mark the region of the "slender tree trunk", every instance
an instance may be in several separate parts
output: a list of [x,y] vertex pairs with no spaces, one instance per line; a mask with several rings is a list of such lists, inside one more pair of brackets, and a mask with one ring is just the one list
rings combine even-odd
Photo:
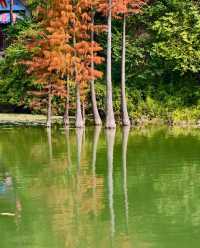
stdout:
[[[96,97],[95,87],[94,83],[94,79],[93,78],[90,82],[91,94],[92,106],[94,122],[95,125],[98,126],[102,125],[102,122],[98,111]],[[92,30],[91,33],[92,50],[92,55],[91,68],[93,72],[94,69],[94,63],[93,59],[94,53],[93,47],[94,39],[94,30]],[[94,11],[92,14],[92,24],[94,27]]]
[[14,0],[10,0],[10,20],[11,26],[13,24],[14,20],[13,16],[13,12]]
[[113,108],[112,91],[112,57],[111,59],[112,54],[111,49],[112,51],[112,0],[109,0],[108,22],[108,26],[107,45],[107,81],[106,104],[106,128],[116,128],[116,124],[115,121]]
[[[80,86],[78,81],[77,80],[77,72],[76,61],[74,65],[74,70],[76,86],[76,122],[75,124],[76,128],[80,128],[84,127],[84,124],[82,114],[81,107],[80,90]],[[76,42],[76,38],[74,33],[73,42],[75,48]],[[76,50],[75,52],[75,58],[76,56]]]
[[47,127],[50,128],[51,128],[52,123],[51,118],[52,120],[52,92],[51,85],[49,85],[48,94],[48,99],[47,114]]
[[130,120],[128,114],[127,108],[126,93],[125,83],[126,79],[125,67],[126,65],[126,15],[124,15],[123,18],[123,22],[122,47],[122,56],[121,73],[121,111],[122,125],[125,126],[130,126]]
[[69,122],[69,85],[67,81],[67,95],[65,105],[64,120],[64,124],[65,128],[67,125],[68,127],[70,123]]
[[82,115],[81,107],[80,92],[80,86],[78,82],[76,82],[76,122],[75,124],[76,128],[82,128],[84,127],[84,123]]
[[86,117],[85,110],[85,102],[83,100],[82,105],[82,112],[83,122],[85,126]]

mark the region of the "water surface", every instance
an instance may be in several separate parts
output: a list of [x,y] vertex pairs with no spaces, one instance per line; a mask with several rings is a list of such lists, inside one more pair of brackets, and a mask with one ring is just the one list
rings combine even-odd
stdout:
[[10,128],[0,127],[0,247],[5,248],[91,248],[108,248],[112,247],[135,248],[143,248],[147,247],[158,248],[195,248],[200,246],[200,130],[168,129],[164,127],[130,131],[126,129],[114,131],[106,131],[102,129],[70,130],[59,129],[50,131],[40,128]]

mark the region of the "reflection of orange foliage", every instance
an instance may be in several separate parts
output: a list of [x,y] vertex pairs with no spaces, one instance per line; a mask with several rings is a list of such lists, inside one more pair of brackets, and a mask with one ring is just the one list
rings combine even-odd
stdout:
[[118,248],[132,248],[136,247],[145,248],[150,248],[151,246],[152,245],[146,242],[140,241],[138,244],[137,238],[135,241],[131,239],[129,234],[122,233],[118,235],[115,239],[113,247]]
[[67,159],[65,158],[61,160],[52,160],[51,165],[48,169],[42,170],[44,174],[53,175],[53,181],[48,181],[48,177],[44,177],[43,183],[45,184],[42,187],[35,182],[32,191],[38,192],[39,186],[42,190],[42,193],[47,201],[47,205],[52,211],[52,229],[56,236],[65,243],[62,247],[78,247],[80,240],[86,240],[87,243],[95,243],[95,235],[91,235],[91,228],[93,228],[95,224],[95,219],[103,208],[103,197],[104,183],[103,178],[94,176],[89,168],[85,165],[78,170],[77,168],[68,175],[67,166]]
[[117,240],[116,240],[118,244],[117,247],[126,248],[133,248],[133,244],[132,244],[130,239],[128,235],[124,234],[122,234],[118,236]]
[[[77,196],[78,196],[80,203],[80,211],[83,213],[88,213],[92,212],[95,214],[96,214],[102,210],[103,206],[102,206],[103,190],[103,179],[101,178],[95,178],[95,179],[90,175],[80,175],[79,177],[80,191],[79,191]],[[94,186],[95,188],[94,179],[96,182],[96,187],[95,192],[93,192]],[[94,205],[95,203],[95,207]]]
[[[65,240],[65,247],[76,247],[80,239],[84,239],[86,238],[84,233],[89,232],[89,230],[93,224],[91,219],[89,217],[89,213],[93,214],[93,197],[95,197],[97,202],[96,207],[96,212],[100,212],[103,208],[102,204],[101,199],[97,198],[97,195],[102,195],[102,188],[103,179],[97,179],[98,183],[101,187],[97,187],[95,195],[92,195],[93,181],[90,175],[81,175],[81,173],[75,177],[72,177],[67,185],[60,185],[60,188],[54,186],[50,187],[51,196],[47,197],[50,204],[54,204],[54,208],[58,209],[58,213],[53,213],[53,228],[56,233],[60,236],[61,235],[63,240]],[[87,238],[92,238],[92,236],[88,236]]]

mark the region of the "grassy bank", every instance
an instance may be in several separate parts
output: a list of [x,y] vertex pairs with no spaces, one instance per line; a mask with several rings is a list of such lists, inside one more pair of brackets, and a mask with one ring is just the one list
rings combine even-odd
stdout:
[[[0,114],[0,125],[20,125],[41,126],[45,126],[46,124],[46,116],[44,115],[40,115],[22,114]],[[52,120],[53,124],[61,124],[62,122],[62,117],[58,116],[53,116]]]
[[[44,115],[22,114],[0,114],[0,125],[12,125],[16,126],[20,125],[29,126],[45,126],[46,124],[46,116]],[[142,116],[141,118],[135,119],[132,123],[132,127],[136,126],[140,127],[162,125],[176,126],[183,127],[191,127],[200,128],[200,121],[198,121],[190,119],[184,118],[186,119],[180,119],[172,121],[167,121],[166,119],[158,118],[149,118],[146,116]],[[61,116],[54,116],[53,115],[52,120],[53,125],[63,125],[63,117]],[[86,126],[91,126],[93,122],[90,115],[90,118],[87,118]],[[74,126],[75,121],[74,117],[70,117],[70,126]]]

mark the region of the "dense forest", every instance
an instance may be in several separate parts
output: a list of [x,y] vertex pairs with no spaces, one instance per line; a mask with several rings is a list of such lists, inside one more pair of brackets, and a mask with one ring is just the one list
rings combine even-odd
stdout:
[[183,0],[161,0],[149,1],[137,0],[89,1],[52,0],[48,2],[40,0],[32,0],[27,3],[31,13],[30,17],[26,17],[5,28],[8,45],[3,56],[0,61],[0,105],[9,104],[23,108],[32,113],[43,113],[48,115],[47,125],[51,126],[51,115],[64,115],[65,126],[69,124],[69,116],[76,116],[76,127],[82,127],[87,120],[94,119],[94,124],[99,125],[104,120],[107,128],[114,128],[117,122],[127,125],[158,119],[171,123],[186,121],[198,123],[200,116],[200,22],[200,5],[199,1]]

